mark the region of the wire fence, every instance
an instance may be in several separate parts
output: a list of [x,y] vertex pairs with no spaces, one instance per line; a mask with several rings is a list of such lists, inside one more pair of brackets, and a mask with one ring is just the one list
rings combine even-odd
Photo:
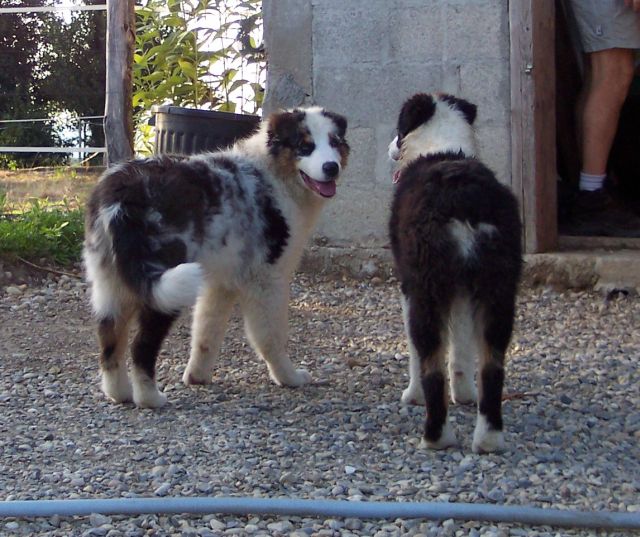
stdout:
[[[97,120],[103,121],[104,115],[81,116],[70,119],[78,124],[78,139],[81,143],[70,146],[0,146],[0,153],[50,153],[73,154],[78,155],[80,159],[84,160],[88,154],[96,155],[100,153],[106,153],[106,146],[90,146],[83,144],[87,137],[87,127],[90,122]],[[106,11],[107,4],[80,5],[74,4],[64,4],[62,5],[40,6],[0,7],[0,15],[40,13],[61,13],[75,11]],[[48,117],[46,118],[22,118],[0,119],[0,131],[12,126],[18,126],[41,123],[60,123],[60,117]]]

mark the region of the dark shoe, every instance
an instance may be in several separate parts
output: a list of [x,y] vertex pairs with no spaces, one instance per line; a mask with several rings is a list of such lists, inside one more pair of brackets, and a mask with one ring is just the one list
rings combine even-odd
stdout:
[[596,191],[579,191],[573,200],[566,219],[560,223],[559,230],[561,234],[577,236],[600,236],[633,238],[640,237],[640,218],[620,201],[613,196],[605,189],[600,189]]

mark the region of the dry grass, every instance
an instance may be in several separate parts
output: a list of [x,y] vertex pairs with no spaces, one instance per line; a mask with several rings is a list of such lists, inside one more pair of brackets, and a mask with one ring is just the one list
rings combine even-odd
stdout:
[[74,208],[84,205],[87,198],[103,169],[100,167],[84,168],[56,167],[54,168],[45,168],[23,169],[14,171],[8,170],[0,170],[0,193],[4,198],[4,211],[18,209],[26,203],[33,200],[46,200],[51,204],[63,203]]

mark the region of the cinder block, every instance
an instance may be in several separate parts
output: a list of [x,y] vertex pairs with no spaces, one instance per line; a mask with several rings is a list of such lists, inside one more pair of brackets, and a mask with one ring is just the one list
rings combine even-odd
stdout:
[[512,186],[511,159],[511,140],[510,129],[508,125],[498,126],[492,126],[479,124],[477,130],[478,152],[481,159],[496,175],[500,182],[509,186]]
[[337,111],[343,111],[350,119],[353,126],[371,127],[376,121],[389,122],[397,109],[397,96],[400,92],[398,82],[398,73],[393,64],[381,65],[354,65],[347,69],[339,69],[315,68],[314,101]]
[[332,245],[378,247],[388,244],[387,229],[391,196],[391,190],[364,190],[344,185],[334,200],[326,205],[314,237],[326,237]]
[[419,7],[409,7],[403,4],[401,8],[391,10],[390,16],[391,28],[390,38],[392,59],[403,62],[412,62],[430,60],[440,61],[443,55],[444,31],[443,11],[442,6],[434,2],[428,3],[422,2]]
[[394,124],[401,105],[407,98],[416,93],[442,91],[443,71],[441,61],[429,61],[417,62],[413,62],[403,62],[400,68],[400,75],[396,81],[395,97],[396,101],[393,114],[391,119]]
[[[381,9],[386,10],[395,7],[397,0],[314,0],[310,0],[314,10],[328,10],[332,9],[338,11],[346,9],[344,8],[364,9],[368,8],[372,11],[377,11]],[[346,19],[345,19],[344,24],[350,24],[354,22]]]
[[263,106],[265,115],[277,109],[287,109],[306,104],[310,100],[311,96],[295,79],[291,73],[278,70],[272,68],[267,72],[266,91],[266,95],[264,107]]
[[347,139],[350,145],[351,151],[348,165],[341,180],[341,184],[351,188],[358,188],[366,190],[372,190],[375,184],[375,138],[373,128],[353,127],[349,127],[347,133]]
[[[267,75],[267,85],[263,112],[268,113],[274,109],[292,106],[300,103],[286,101],[299,94],[311,95],[313,86],[312,75],[313,52],[312,47],[312,10],[308,0],[263,0],[265,46],[270,63]],[[296,86],[299,90],[291,91]]]
[[[371,156],[375,163],[375,170],[376,188],[392,191],[394,187],[393,182],[393,172],[395,169],[395,165],[388,155],[388,147],[390,143],[396,135],[396,122],[392,124],[377,124],[375,131],[376,136],[375,153]],[[399,100],[396,115],[399,111],[401,104]],[[371,150],[375,150],[372,145]]]
[[390,43],[389,39],[390,29],[388,3],[381,1],[361,2],[352,0],[334,8],[316,7],[313,12],[313,27],[314,68],[347,68],[354,64],[387,62],[390,55]]
[[508,2],[487,1],[465,1],[459,0],[446,3],[443,8],[444,30],[444,60],[466,60],[498,58],[502,59],[509,58]]
[[478,119],[492,126],[500,126],[510,122],[510,89],[509,66],[507,62],[497,60],[481,60],[464,62],[460,64],[460,96],[468,99],[478,106]]

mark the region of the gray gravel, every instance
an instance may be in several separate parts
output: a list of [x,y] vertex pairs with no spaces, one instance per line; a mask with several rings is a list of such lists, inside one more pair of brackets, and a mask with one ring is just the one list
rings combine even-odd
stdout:
[[[637,373],[640,356],[640,299],[622,294],[607,301],[601,295],[538,289],[522,291],[508,369],[507,398],[504,407],[508,451],[500,455],[474,455],[470,446],[475,414],[472,407],[451,407],[462,448],[432,453],[418,449],[423,410],[399,404],[401,391],[406,386],[408,362],[396,282],[315,281],[300,275],[293,283],[290,348],[296,360],[314,374],[314,384],[296,390],[279,388],[268,381],[266,367],[255,358],[244,338],[238,317],[232,319],[213,386],[186,389],[179,381],[188,356],[189,320],[185,315],[163,348],[159,376],[171,403],[158,412],[111,404],[99,393],[95,341],[83,283],[67,277],[29,286],[13,285],[0,291],[0,500],[109,497],[217,495],[407,501],[474,502],[597,510],[640,511],[640,381]],[[192,536],[247,535],[334,536],[591,535],[595,532],[458,521],[379,520],[214,516],[95,516],[20,520],[0,519],[0,535]]]

